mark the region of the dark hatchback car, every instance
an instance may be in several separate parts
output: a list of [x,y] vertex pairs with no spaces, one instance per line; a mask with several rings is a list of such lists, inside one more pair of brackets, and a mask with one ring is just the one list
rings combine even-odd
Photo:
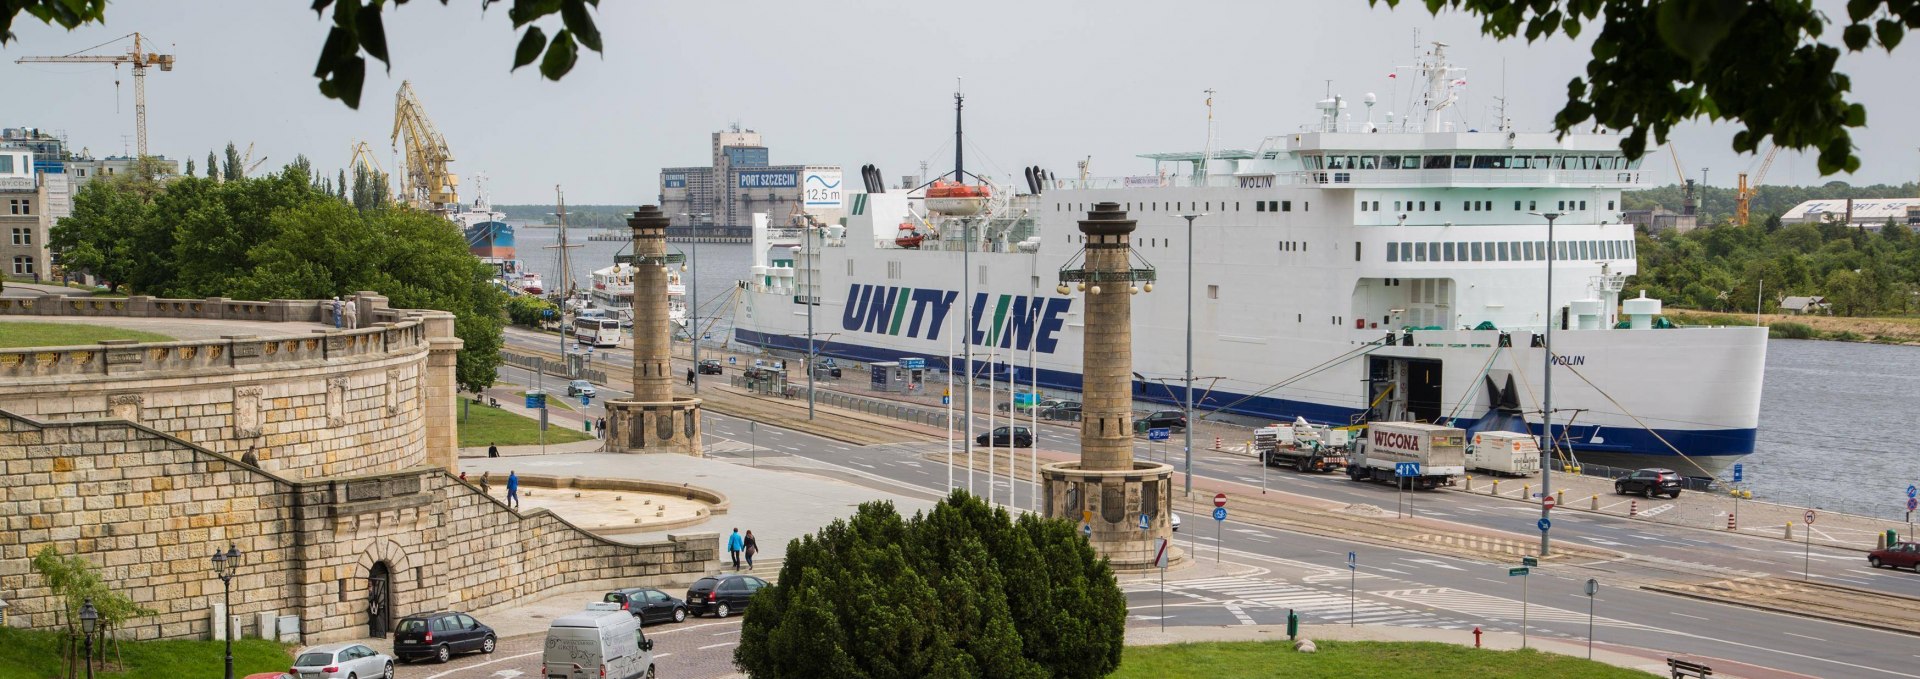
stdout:
[[683,600],[673,597],[657,589],[648,587],[640,587],[617,590],[606,594],[602,601],[620,604],[644,624],[659,622],[683,622],[687,616],[687,607]]
[[1027,427],[1021,426],[1012,427],[1011,435],[1007,426],[995,428],[991,433],[982,433],[976,437],[977,444],[1005,447],[1015,447],[1030,448],[1035,444],[1031,430]]
[[1870,565],[1875,568],[1887,567],[1898,568],[1902,567],[1920,570],[1920,543],[1907,542],[1895,544],[1886,548],[1870,552],[1868,559]]
[[1081,421],[1082,409],[1082,403],[1075,401],[1062,401],[1050,406],[1041,408],[1038,415],[1041,419],[1055,421]]
[[1670,469],[1649,468],[1637,470],[1627,476],[1615,480],[1616,494],[1642,494],[1650,498],[1664,494],[1676,499],[1688,482],[1678,473]]
[[1185,414],[1178,410],[1159,410],[1138,419],[1137,421],[1144,424],[1146,428],[1166,428],[1178,430],[1184,430],[1187,426],[1187,420]]
[[455,654],[472,652],[493,653],[497,640],[494,630],[465,613],[448,611],[406,616],[396,623],[394,637],[394,655],[403,662],[430,658],[445,663]]
[[752,576],[736,574],[723,574],[701,578],[690,586],[685,601],[688,612],[696,616],[709,614],[723,618],[745,610],[752,596],[768,584],[762,579]]
[[704,375],[718,375],[723,374],[723,366],[718,360],[706,359],[699,363],[698,373]]

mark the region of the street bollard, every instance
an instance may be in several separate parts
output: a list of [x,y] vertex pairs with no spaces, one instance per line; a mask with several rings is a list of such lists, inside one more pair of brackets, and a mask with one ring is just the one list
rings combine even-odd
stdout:
[[1732,531],[1737,531],[1737,520],[1736,515],[1730,513],[1728,516],[1727,530]]
[[1793,540],[1793,524],[1790,520],[1785,523],[1785,540]]
[[1521,499],[1531,499],[1531,484],[1523,484],[1523,489],[1521,495]]
[[1483,633],[1480,627],[1476,626],[1473,630],[1474,640],[1474,648],[1481,648],[1481,638]]
[[1465,475],[1465,489],[1467,492],[1471,492],[1473,487],[1473,477],[1470,475]]
[[1223,444],[1222,437],[1216,434],[1214,445],[1214,450],[1219,450],[1223,448]]
[[1287,619],[1287,633],[1290,640],[1294,640],[1298,634],[1299,622],[1299,617],[1293,609],[1289,609],[1289,613]]
[[1885,533],[1877,534],[1875,550],[1885,550],[1888,546],[1887,536]]
[[1629,517],[1637,517],[1637,500],[1631,500],[1630,503]]
[[1556,493],[1556,505],[1564,506],[1565,489],[1561,490]]
[[1598,496],[1599,495],[1595,494],[1590,497],[1590,510],[1594,511],[1598,511]]
[[1499,481],[1500,480],[1496,479],[1492,481],[1490,488],[1490,495],[1499,495]]

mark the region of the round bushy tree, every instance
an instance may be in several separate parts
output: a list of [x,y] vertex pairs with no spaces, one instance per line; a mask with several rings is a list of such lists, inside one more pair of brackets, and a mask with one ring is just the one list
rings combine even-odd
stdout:
[[1023,516],[1018,521],[963,492],[956,492],[927,512],[904,521],[890,502],[864,503],[852,518],[790,542],[778,582],[757,594],[747,612],[735,666],[757,677],[1102,677],[1118,668],[1124,636],[1125,602],[1108,566],[1066,521]]

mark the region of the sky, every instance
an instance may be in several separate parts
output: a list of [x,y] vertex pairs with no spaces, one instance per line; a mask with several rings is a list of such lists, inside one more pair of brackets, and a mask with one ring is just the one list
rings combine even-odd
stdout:
[[[546,81],[531,67],[509,71],[517,37],[502,3],[483,14],[476,2],[415,1],[386,12],[393,62],[390,73],[373,61],[359,111],[319,95],[311,73],[329,24],[295,0],[131,0],[110,5],[107,24],[68,32],[22,16],[13,27],[19,39],[0,50],[0,125],[54,130],[97,155],[121,154],[134,146],[131,72],[102,65],[14,64],[20,56],[70,54],[137,31],[178,60],[173,72],[149,71],[148,90],[150,151],[199,163],[230,140],[276,168],[301,153],[328,171],[347,165],[354,142],[366,139],[392,169],[393,93],[409,80],[451,148],[466,200],[480,174],[494,203],[552,203],[556,184],[574,204],[645,204],[657,199],[659,167],[708,164],[710,133],[735,123],[763,134],[775,164],[878,165],[891,184],[928,161],[937,173],[952,166],[953,93],[959,77],[967,96],[967,169],[1012,178],[1032,164],[1065,176],[1089,156],[1095,177],[1150,173],[1140,153],[1199,150],[1206,142],[1206,89],[1214,89],[1217,147],[1246,148],[1315,120],[1313,104],[1331,89],[1352,101],[1355,118],[1364,118],[1363,95],[1377,92],[1376,120],[1408,101],[1407,80],[1385,77],[1414,60],[1414,35],[1447,42],[1468,83],[1453,120],[1468,127],[1492,128],[1499,96],[1518,130],[1545,131],[1563,102],[1566,83],[1585,69],[1587,44],[1560,37],[1534,45],[1481,37],[1477,19],[1455,13],[1432,17],[1415,1],[1391,10],[1361,0],[1215,1],[980,0],[957,6],[875,0],[680,2],[603,2],[598,12],[606,53],[586,52],[564,81]],[[1857,100],[1869,108],[1869,127],[1854,133],[1864,167],[1844,180],[1857,184],[1912,181],[1920,176],[1920,128],[1908,115],[1920,102],[1911,74],[1920,71],[1920,45],[1890,55],[1877,50],[1842,57]],[[1723,187],[1758,162],[1729,149],[1734,125],[1690,124],[1677,130],[1674,146],[1689,175]],[[1823,182],[1810,155],[1782,152],[1766,179],[1771,185]],[[1672,182],[1675,165],[1664,150],[1647,161],[1655,184]],[[1844,17],[1843,2],[1819,0],[1833,16]],[[89,53],[123,53],[125,40]]]

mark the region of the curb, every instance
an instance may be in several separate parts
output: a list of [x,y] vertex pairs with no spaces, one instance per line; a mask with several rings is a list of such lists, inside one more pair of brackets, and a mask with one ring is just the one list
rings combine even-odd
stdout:
[[1639,589],[1713,603],[1747,608],[1785,615],[1797,616],[1841,624],[1850,625],[1911,636],[1920,636],[1920,631],[1821,613],[1773,607],[1751,602],[1716,598],[1695,593],[1678,590],[1660,584],[1645,584],[1637,586]]
[[[1803,540],[1789,540],[1771,535],[1743,532],[1732,532],[1709,526],[1700,526],[1683,523],[1663,522],[1575,507],[1568,505],[1556,505],[1555,510],[1566,510],[1590,515],[1610,517],[1630,521],[1639,521],[1654,525],[1675,527],[1718,535],[1734,534],[1792,544],[1802,544]],[[1520,498],[1510,498],[1503,495],[1494,495],[1467,490],[1451,486],[1447,491],[1478,497],[1486,497],[1499,499],[1534,507],[1540,507],[1539,503]],[[1867,554],[1874,550],[1843,544],[1823,543],[1823,547],[1852,551]],[[1792,506],[1773,503],[1768,503],[1787,508]]]

